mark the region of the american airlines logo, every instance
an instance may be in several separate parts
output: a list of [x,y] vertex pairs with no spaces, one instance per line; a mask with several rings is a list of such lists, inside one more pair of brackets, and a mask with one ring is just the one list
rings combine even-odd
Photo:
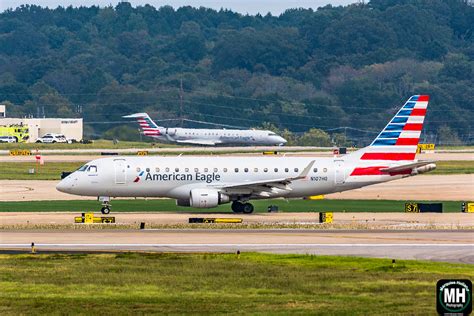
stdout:
[[467,280],[439,280],[437,283],[437,310],[440,315],[448,314],[469,315],[472,311],[472,281],[465,279]]

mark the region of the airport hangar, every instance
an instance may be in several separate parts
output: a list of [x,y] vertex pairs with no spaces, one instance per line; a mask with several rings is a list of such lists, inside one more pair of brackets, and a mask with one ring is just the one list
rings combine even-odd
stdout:
[[[21,118],[9,118],[6,114],[6,105],[0,105],[0,126],[27,126],[29,130],[29,137],[27,142],[32,143],[36,142],[37,139],[48,133],[63,134],[67,139],[71,139],[77,141],[81,141],[83,138],[83,118],[33,118],[29,117]],[[1,136],[11,136],[9,135],[0,135]]]

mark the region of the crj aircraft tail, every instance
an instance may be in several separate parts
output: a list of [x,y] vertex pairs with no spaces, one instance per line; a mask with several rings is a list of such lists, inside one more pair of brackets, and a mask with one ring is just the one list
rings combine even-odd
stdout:
[[418,145],[429,100],[429,95],[415,95],[410,98],[384,128],[370,145],[346,156],[349,160],[358,160],[358,166],[352,171],[351,176],[369,176],[392,175],[409,174],[426,172],[435,169],[436,165],[431,161],[422,161],[418,162],[415,158]]
[[163,128],[159,126],[150,118],[150,116],[146,113],[134,113],[136,114],[126,115],[128,116],[123,116],[123,118],[135,118],[139,124],[142,131],[145,136],[157,136],[161,135],[160,128]]

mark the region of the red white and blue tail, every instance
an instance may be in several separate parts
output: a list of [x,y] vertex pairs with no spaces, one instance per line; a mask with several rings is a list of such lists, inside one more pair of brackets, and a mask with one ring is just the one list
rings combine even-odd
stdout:
[[410,98],[390,121],[369,146],[363,149],[363,153],[360,158],[362,160],[387,160],[391,161],[410,160],[414,160],[428,105],[429,99],[429,95],[415,95]]
[[152,136],[150,137],[162,135],[161,134],[160,129],[161,127],[156,124],[149,116],[147,113],[134,113],[136,114],[126,115],[128,116],[123,116],[123,118],[135,118],[139,124],[142,131],[145,136]]
[[417,149],[426,113],[429,100],[429,95],[415,95],[410,98],[384,128],[370,145],[346,156],[348,160],[354,161],[354,168],[349,175],[354,176],[373,176],[407,174],[412,174],[414,169],[432,162],[417,162],[415,159]]

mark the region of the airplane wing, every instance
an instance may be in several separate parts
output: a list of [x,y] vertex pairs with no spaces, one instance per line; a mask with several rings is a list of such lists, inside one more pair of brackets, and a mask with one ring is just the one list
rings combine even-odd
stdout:
[[195,140],[177,140],[176,142],[180,144],[187,144],[200,145],[204,145],[213,146],[222,142],[218,141],[214,141],[206,140],[193,139]]
[[292,182],[298,180],[305,179],[309,173],[315,161],[311,161],[299,175],[295,177],[281,178],[272,179],[256,181],[245,181],[240,183],[225,185],[221,187],[226,193],[231,194],[248,194],[261,196],[268,197],[275,193],[279,193],[283,191],[291,191],[291,188],[287,185]]
[[409,170],[420,167],[435,163],[435,161],[418,161],[420,162],[416,162],[402,165],[385,168],[379,170],[385,173],[399,172]]

